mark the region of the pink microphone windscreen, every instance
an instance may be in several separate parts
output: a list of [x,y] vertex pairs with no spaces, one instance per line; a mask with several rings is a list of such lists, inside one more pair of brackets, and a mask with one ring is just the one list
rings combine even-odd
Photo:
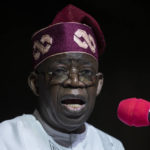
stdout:
[[129,99],[122,100],[119,105],[118,107],[117,114],[119,119],[124,123],[129,126],[141,127],[145,126],[149,126],[150,124],[149,119],[148,121],[148,116],[150,108],[150,102],[147,101],[143,99],[131,98],[127,98]]

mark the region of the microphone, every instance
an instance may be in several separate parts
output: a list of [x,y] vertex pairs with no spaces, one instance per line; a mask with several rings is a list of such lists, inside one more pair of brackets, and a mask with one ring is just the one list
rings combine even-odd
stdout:
[[129,99],[122,100],[119,104],[117,111],[117,115],[120,121],[121,121],[127,125],[129,126],[142,127],[146,126],[150,126],[150,102],[140,98],[127,98]]

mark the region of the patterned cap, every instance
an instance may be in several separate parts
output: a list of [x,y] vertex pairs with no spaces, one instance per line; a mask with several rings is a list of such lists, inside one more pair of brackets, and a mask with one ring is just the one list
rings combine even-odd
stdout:
[[82,10],[70,4],[71,5],[68,5],[64,8],[57,14],[52,22],[49,26],[38,31],[32,36],[33,48],[34,69],[38,67],[37,66],[50,57],[56,55],[66,53],[85,53],[92,56],[97,60],[98,60],[98,56],[99,56],[103,53],[105,45],[105,42],[103,34],[97,22],[93,17]]

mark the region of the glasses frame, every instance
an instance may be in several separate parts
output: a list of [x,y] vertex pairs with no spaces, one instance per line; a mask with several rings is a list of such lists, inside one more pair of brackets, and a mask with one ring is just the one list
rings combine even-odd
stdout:
[[[45,77],[46,81],[48,81],[49,84],[52,85],[62,84],[71,77],[69,77],[70,72],[68,73],[67,74],[67,78],[64,80],[60,82],[59,81],[55,82],[57,81],[53,82],[52,81],[54,80],[53,77],[54,72],[50,71],[51,72],[40,72],[36,70],[35,73],[39,75],[43,75]],[[78,75],[78,79],[79,81],[84,83],[86,87],[87,86],[91,86],[95,84],[98,79],[103,79],[103,74],[100,72],[96,73],[92,78],[91,76],[92,81],[88,81],[88,83],[83,82],[85,81],[80,81],[79,74],[80,73],[75,73]]]

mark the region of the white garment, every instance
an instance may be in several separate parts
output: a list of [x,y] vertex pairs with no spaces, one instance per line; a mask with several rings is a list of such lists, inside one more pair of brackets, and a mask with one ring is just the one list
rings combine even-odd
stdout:
[[71,146],[67,147],[62,146],[55,142],[52,137],[47,134],[42,126],[38,120],[32,115],[23,115],[13,119],[5,121],[0,124],[0,150],[124,150],[124,149],[121,143],[116,139],[97,129],[91,125],[86,123],[86,130],[84,133],[80,134],[73,134],[69,135],[65,134],[60,134],[65,137],[70,135],[72,142]]

